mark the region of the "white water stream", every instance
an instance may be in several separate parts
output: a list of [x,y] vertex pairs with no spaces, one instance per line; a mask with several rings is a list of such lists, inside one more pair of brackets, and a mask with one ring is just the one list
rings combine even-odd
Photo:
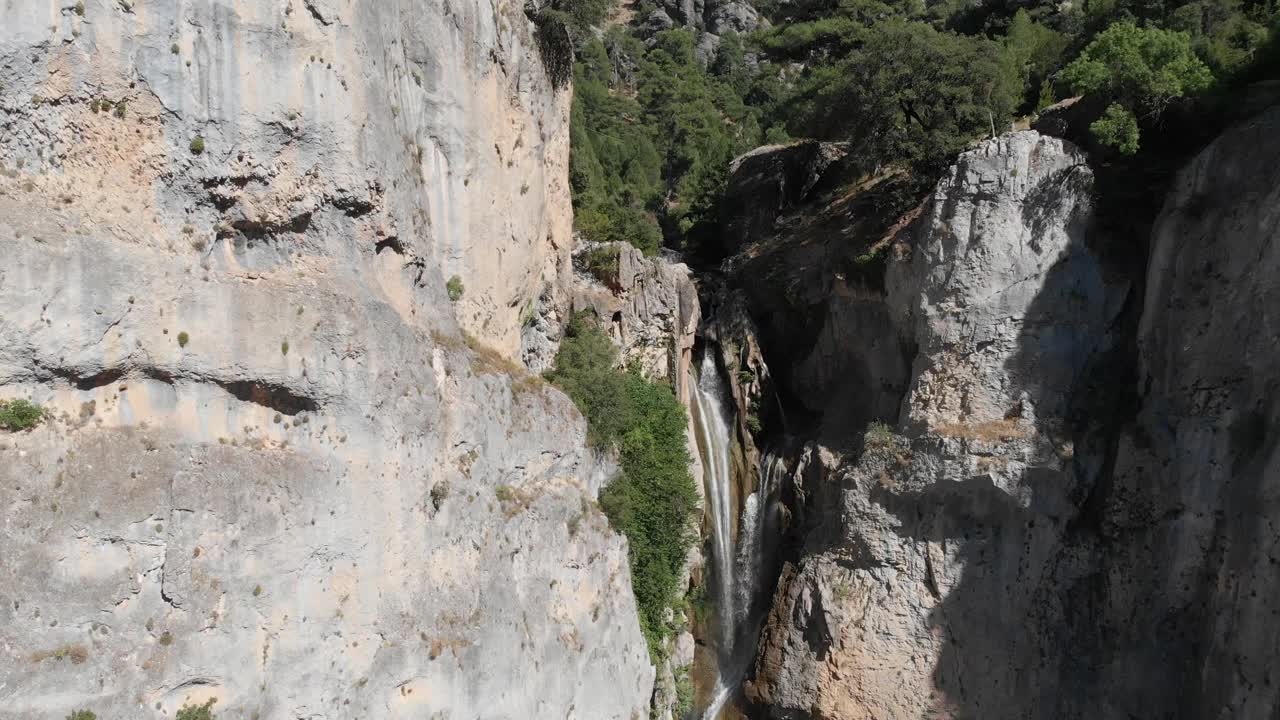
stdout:
[[[754,640],[761,618],[753,616],[754,605],[762,589],[766,567],[767,540],[777,529],[774,520],[776,503],[775,492],[787,467],[780,458],[765,454],[761,461],[757,489],[744,500],[735,540],[730,418],[724,387],[712,353],[704,352],[692,393],[696,425],[703,457],[705,493],[710,517],[717,646],[720,672],[711,700],[702,715],[703,720],[715,720],[740,684],[754,652]],[[738,646],[744,639],[751,646],[740,652]]]
[[712,353],[704,352],[696,382],[693,386],[692,398],[696,411],[696,424],[700,435],[704,466],[704,484],[712,525],[712,545],[718,625],[718,641],[723,650],[731,649],[733,642],[732,616],[734,604],[733,581],[733,516],[730,447],[730,432],[722,382]]

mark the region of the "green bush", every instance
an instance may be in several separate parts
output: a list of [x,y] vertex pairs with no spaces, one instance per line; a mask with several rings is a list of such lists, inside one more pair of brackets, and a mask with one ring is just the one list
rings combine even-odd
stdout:
[[77,710],[67,716],[66,720],[97,720],[96,714],[89,710]]
[[679,597],[679,576],[686,554],[694,541],[693,519],[699,498],[690,472],[685,433],[688,416],[668,385],[646,381],[635,368],[624,370],[616,367],[617,351],[610,340],[588,314],[578,314],[571,321],[548,378],[565,390],[589,421],[589,438],[594,444],[617,449],[622,472],[602,490],[599,503],[614,527],[628,537],[632,578],[643,631],[653,656],[661,656],[663,644],[672,631],[664,617]]
[[688,718],[694,710],[695,690],[693,680],[686,668],[676,678],[675,684],[676,696],[676,718]]
[[603,284],[616,288],[619,283],[619,260],[620,252],[616,246],[600,246],[591,249],[586,254],[584,260],[585,267],[590,274]]
[[205,150],[205,142],[202,136],[197,136],[190,142],[190,152],[197,155],[202,154]]
[[16,400],[0,401],[0,428],[13,432],[25,430],[35,427],[45,418],[45,412],[43,408],[24,399],[14,399]]
[[189,341],[189,337],[188,332],[182,331],[177,334],[177,340],[180,347],[185,348]]
[[864,445],[868,448],[881,448],[893,446],[896,442],[896,435],[892,427],[886,423],[878,421],[870,423],[864,437]]
[[191,706],[185,705],[177,712],[175,720],[215,720],[215,716],[212,711],[212,707],[216,701],[215,699],[209,699],[205,704],[197,706]]
[[465,290],[462,280],[459,275],[454,275],[446,282],[446,288],[449,299],[453,302],[457,302],[463,297]]

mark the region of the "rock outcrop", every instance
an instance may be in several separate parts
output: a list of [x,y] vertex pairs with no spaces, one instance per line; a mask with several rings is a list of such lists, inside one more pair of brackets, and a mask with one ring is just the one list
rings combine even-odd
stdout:
[[214,698],[220,717],[508,717],[633,718],[647,715],[653,677],[632,598],[625,546],[591,502],[613,469],[585,445],[585,426],[570,402],[517,363],[524,311],[542,295],[567,304],[572,275],[567,177],[568,97],[547,79],[524,9],[511,4],[387,2],[172,3],[20,0],[6,4],[0,46],[0,398],[28,397],[51,412],[41,427],[0,439],[0,718],[61,718],[82,707],[105,717],[171,717],[179,706]]
[[[1276,306],[1280,193],[1280,109],[1220,137],[1183,171],[1156,224],[1142,305],[1129,278],[1110,270],[1095,249],[1113,241],[1092,230],[1091,172],[1082,154],[1063,141],[1024,131],[986,142],[961,156],[913,221],[889,243],[881,297],[893,332],[913,357],[899,413],[884,413],[843,457],[811,442],[791,484],[810,512],[803,548],[783,572],[747,694],[763,714],[776,718],[1266,718],[1280,708],[1274,587],[1277,455],[1276,365],[1268,356],[1280,332],[1266,308]],[[872,334],[861,342],[893,342]]]

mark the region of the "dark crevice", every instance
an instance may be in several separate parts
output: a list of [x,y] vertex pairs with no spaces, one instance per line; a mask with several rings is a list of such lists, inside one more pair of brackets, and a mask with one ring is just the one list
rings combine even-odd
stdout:
[[254,403],[266,407],[282,414],[292,416],[304,412],[316,412],[320,405],[313,399],[293,392],[282,385],[257,381],[240,381],[228,382],[215,380],[214,382],[241,401]]
[[304,0],[304,6],[317,22],[324,26],[328,26],[332,24],[332,21],[326,19],[320,11],[315,6],[314,0]]
[[313,214],[307,212],[284,222],[276,222],[256,220],[239,220],[230,224],[230,230],[224,229],[217,234],[220,239],[232,236],[237,233],[249,240],[262,240],[286,233],[304,233],[309,229]]
[[382,240],[376,243],[375,248],[375,254],[380,254],[385,250],[389,250],[402,257],[405,254],[405,250],[399,238],[394,236]]
[[358,218],[366,215],[372,212],[375,208],[374,203],[368,200],[351,196],[339,196],[331,200],[330,204],[334,207],[340,210],[347,216],[353,218]]
[[75,386],[78,390],[85,391],[93,390],[117,382],[125,373],[124,368],[109,368],[89,375],[85,375],[73,368],[53,368],[52,373],[56,376],[65,380]]
[[[188,378],[192,381],[217,385],[241,401],[254,403],[283,414],[292,416],[304,412],[316,412],[321,405],[314,399],[297,393],[278,383],[259,381],[229,381],[197,376]],[[174,385],[177,378],[174,374],[161,368],[120,366],[88,374],[67,367],[53,368],[48,371],[53,377],[63,379],[81,391],[90,391],[132,378],[146,378]]]

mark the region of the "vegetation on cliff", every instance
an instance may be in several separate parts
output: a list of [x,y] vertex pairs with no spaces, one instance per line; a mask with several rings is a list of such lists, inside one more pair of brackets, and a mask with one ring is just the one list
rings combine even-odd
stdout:
[[659,656],[671,630],[666,619],[667,610],[681,597],[680,574],[687,553],[695,539],[692,521],[699,500],[689,469],[690,458],[685,445],[686,412],[668,385],[648,381],[635,369],[616,368],[617,349],[589,314],[579,314],[572,319],[548,377],[572,398],[589,422],[589,438],[593,444],[617,450],[622,472],[601,492],[600,503],[613,526],[628,537],[632,582],[644,634],[654,657]]
[[1165,154],[1185,125],[1166,122],[1171,107],[1192,98],[1217,97],[1265,63],[1275,66],[1280,4],[1273,0],[1097,0],[1085,3],[979,3],[963,0],[923,5],[902,0],[757,0],[753,5],[773,23],[745,37],[726,34],[712,55],[697,58],[695,28],[654,31],[645,21],[656,6],[649,0],[633,3],[633,23],[591,31],[605,16],[604,0],[560,0],[557,11],[569,18],[576,49],[571,172],[578,229],[590,240],[625,240],[650,253],[661,243],[692,248],[718,233],[720,203],[730,158],[761,144],[799,136],[848,142],[866,174],[905,167],[924,189],[970,143],[1073,94],[1093,96],[1081,107],[1097,153],[1132,156],[1152,137]]

